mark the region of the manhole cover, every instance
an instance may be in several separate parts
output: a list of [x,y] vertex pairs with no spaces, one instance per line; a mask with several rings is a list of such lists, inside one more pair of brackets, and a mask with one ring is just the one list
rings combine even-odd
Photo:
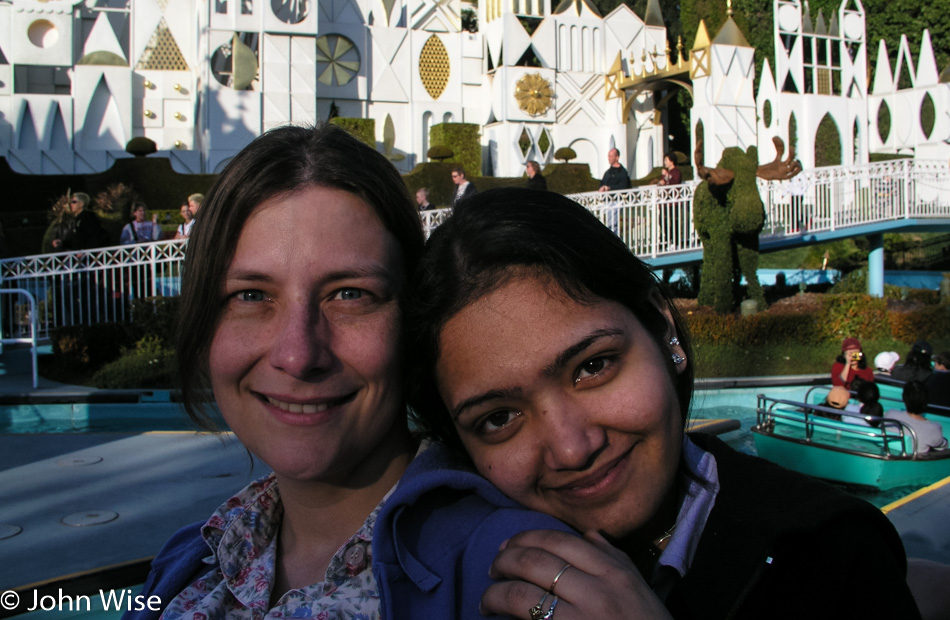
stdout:
[[6,524],[0,524],[0,540],[12,537],[18,534],[22,531],[22,527],[14,525]]
[[96,456],[79,456],[75,457],[70,457],[61,459],[57,461],[58,465],[63,467],[84,466],[101,462],[104,458]]
[[73,513],[66,516],[61,520],[63,524],[75,527],[82,527],[103,524],[109,522],[118,518],[118,513],[106,510],[91,510]]

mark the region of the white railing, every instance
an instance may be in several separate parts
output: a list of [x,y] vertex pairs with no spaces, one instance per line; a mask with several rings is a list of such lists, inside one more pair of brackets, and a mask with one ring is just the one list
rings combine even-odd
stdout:
[[23,320],[26,333],[12,334],[3,330],[5,321],[0,321],[0,347],[4,344],[25,343],[31,345],[32,379],[32,388],[38,388],[38,380],[37,344],[38,334],[37,305],[33,295],[27,290],[16,288],[0,289],[0,312],[4,311],[10,304],[4,303],[7,299],[15,297],[22,297],[26,299],[26,304],[12,304],[14,307],[23,308],[24,315]]
[[771,182],[759,180],[759,187],[766,209],[766,227],[762,234],[772,236],[790,236],[813,232],[833,231],[849,227],[905,219],[950,218],[950,167],[943,162],[904,159],[852,167],[838,166],[805,171],[791,181]]
[[0,328],[4,334],[20,335],[29,330],[31,317],[36,319],[38,337],[47,338],[52,329],[61,326],[132,320],[131,301],[152,296],[176,296],[179,292],[179,273],[184,247],[184,241],[164,241],[73,252],[66,252],[0,260],[0,279],[3,289],[16,288],[28,291],[36,300],[36,310],[31,314],[24,305],[11,298],[1,298],[0,318],[4,322]]
[[[771,240],[901,219],[950,218],[950,170],[945,162],[899,160],[852,167],[831,167],[805,171],[791,181],[758,181],[767,216],[762,236]],[[131,320],[131,300],[151,296],[177,296],[180,265],[184,255],[184,241],[166,241],[0,260],[0,284],[4,289],[19,288],[30,292],[37,299],[38,335],[44,339],[55,326]],[[702,250],[701,244],[693,226],[693,197],[696,181],[668,187],[649,186],[615,192],[574,194],[570,197],[587,207],[620,236],[635,254],[646,259]],[[0,298],[0,318],[4,334],[27,333],[29,312],[12,298]],[[427,235],[452,212],[449,208],[422,212],[421,217]]]
[[648,186],[612,192],[591,192],[571,195],[570,197],[593,212],[606,225],[621,237],[634,254],[643,258],[701,249],[701,244],[693,226],[693,195],[697,182],[689,182],[672,186]]

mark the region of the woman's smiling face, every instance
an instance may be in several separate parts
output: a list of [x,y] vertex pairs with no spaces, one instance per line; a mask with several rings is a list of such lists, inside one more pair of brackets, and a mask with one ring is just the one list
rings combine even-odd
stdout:
[[[585,305],[573,300],[552,282],[527,274],[512,278],[452,316],[440,333],[440,355],[436,373],[440,392],[465,447],[480,472],[508,496],[533,509],[553,515],[581,531],[596,530],[619,538],[644,525],[659,509],[673,484],[681,452],[682,416],[667,356],[683,351],[677,346],[662,350],[633,313],[621,304],[603,299]],[[666,341],[675,334],[670,320]]]
[[406,432],[395,431],[404,411],[400,365],[400,311],[398,301],[404,281],[399,245],[365,201],[343,190],[323,187],[309,187],[274,197],[257,207],[245,223],[222,285],[223,306],[211,345],[209,363],[213,391],[222,414],[240,440],[280,476],[296,480],[335,482],[350,480],[360,472],[390,460],[392,444],[405,441]]

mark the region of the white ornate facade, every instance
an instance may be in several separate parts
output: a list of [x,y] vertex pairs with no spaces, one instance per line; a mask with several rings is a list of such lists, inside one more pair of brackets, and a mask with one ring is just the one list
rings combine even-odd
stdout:
[[480,33],[462,31],[460,0],[0,0],[0,152],[18,172],[37,174],[85,173],[106,170],[134,136],[149,137],[180,172],[214,172],[261,131],[285,123],[311,123],[328,118],[333,107],[340,116],[375,118],[379,145],[403,171],[424,160],[430,126],[445,121],[483,125],[484,169],[500,175],[521,174],[525,160],[552,161],[556,147],[572,146],[597,175],[606,164],[606,149],[618,146],[632,171],[646,172],[662,150],[662,127],[650,124],[646,131],[657,146],[650,153],[636,140],[644,131],[626,128],[621,101],[605,98],[604,74],[609,61],[620,54],[636,54],[639,46],[665,40],[665,30],[648,27],[625,6],[603,19],[583,0],[572,0],[552,9],[551,0],[492,0],[479,7]]
[[[572,147],[597,177],[606,166],[606,150],[616,146],[632,176],[643,176],[660,163],[667,141],[661,99],[683,86],[693,92],[693,139],[702,124],[706,163],[715,163],[724,147],[758,145],[762,162],[773,158],[772,136],[787,138],[791,117],[797,122],[797,154],[806,168],[813,166],[815,134],[820,121],[828,115],[838,128],[845,164],[865,162],[870,151],[911,152],[922,158],[950,156],[950,89],[940,79],[927,34],[916,64],[902,40],[897,68],[891,69],[881,43],[875,82],[869,95],[864,9],[858,0],[845,0],[828,24],[799,0],[774,0],[776,61],[765,65],[758,94],[753,93],[753,52],[731,19],[711,38],[702,25],[690,52],[672,60],[658,3],[651,1],[644,20],[622,4],[604,18],[585,0],[481,0],[478,10],[479,33],[462,31],[460,0],[0,0],[0,152],[17,172],[36,174],[88,173],[107,169],[132,137],[147,136],[181,173],[215,172],[254,137],[276,124],[317,122],[331,115],[375,118],[378,145],[404,172],[425,159],[430,126],[446,121],[480,124],[484,172],[519,176],[527,159],[549,163],[558,147]],[[891,120],[888,135],[880,136],[881,114]]]

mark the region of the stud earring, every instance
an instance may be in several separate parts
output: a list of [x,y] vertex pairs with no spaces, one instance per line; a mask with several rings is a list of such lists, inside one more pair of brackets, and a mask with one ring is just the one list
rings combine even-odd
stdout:
[[678,365],[682,363],[686,360],[686,358],[676,353],[673,353],[671,357],[675,365]]
[[670,339],[669,344],[671,346],[677,346],[681,343],[675,335]]

